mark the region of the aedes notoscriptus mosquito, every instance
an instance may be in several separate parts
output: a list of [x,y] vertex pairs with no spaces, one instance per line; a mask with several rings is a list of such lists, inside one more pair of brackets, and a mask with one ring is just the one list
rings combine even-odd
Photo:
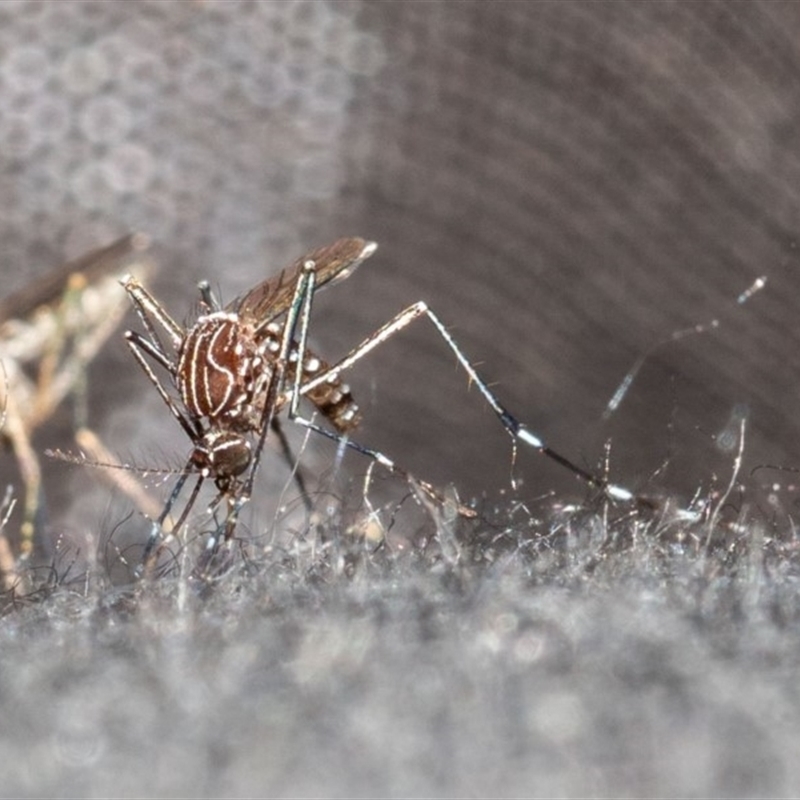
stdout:
[[[265,441],[276,415],[286,408],[290,419],[370,458],[393,473],[410,480],[437,501],[442,497],[432,485],[416,480],[384,454],[354,441],[347,436],[359,423],[359,411],[341,374],[420,316],[428,318],[513,439],[535,448],[614,500],[629,501],[636,499],[630,491],[589,472],[557,453],[504,408],[433,311],[422,300],[404,309],[335,364],[328,364],[309,350],[307,342],[313,297],[317,289],[344,280],[376,250],[377,244],[358,238],[344,238],[308,254],[223,308],[205,282],[200,284],[201,314],[187,329],[177,323],[139,281],[129,276],[122,281],[146,332],[127,331],[126,339],[134,356],[194,446],[185,467],[160,516],[155,521],[142,558],[142,569],[152,556],[163,526],[191,474],[199,476],[173,529],[182,528],[205,480],[211,478],[219,491],[210,508],[215,509],[224,501],[228,512],[207,546],[212,549],[233,536],[240,508],[249,500]],[[330,424],[327,428],[300,415],[300,401],[305,397]],[[164,368],[172,385],[169,389],[157,375],[153,365]]]

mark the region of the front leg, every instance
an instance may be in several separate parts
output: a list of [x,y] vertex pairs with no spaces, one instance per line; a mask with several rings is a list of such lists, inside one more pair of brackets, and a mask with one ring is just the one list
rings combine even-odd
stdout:
[[145,355],[152,358],[174,376],[175,367],[152,342],[133,331],[126,331],[125,336],[126,342],[140,366],[156,389],[160,396],[191,440],[194,441],[204,433],[199,419],[190,418],[182,412],[168,392],[147,361]]
[[121,284],[129,296],[139,317],[154,345],[158,347],[166,358],[166,353],[151,319],[155,319],[168,335],[174,349],[178,350],[185,336],[185,330],[173,320],[164,308],[144,287],[135,277],[129,274],[121,280]]

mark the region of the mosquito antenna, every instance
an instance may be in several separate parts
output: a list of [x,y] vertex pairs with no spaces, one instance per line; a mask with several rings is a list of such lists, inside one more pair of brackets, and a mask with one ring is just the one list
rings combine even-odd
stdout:
[[74,465],[105,469],[114,469],[137,473],[144,477],[156,475],[174,475],[195,474],[196,470],[169,468],[147,467],[136,464],[97,460],[83,452],[76,453],[55,448],[56,449],[47,449],[43,452],[47,457]]

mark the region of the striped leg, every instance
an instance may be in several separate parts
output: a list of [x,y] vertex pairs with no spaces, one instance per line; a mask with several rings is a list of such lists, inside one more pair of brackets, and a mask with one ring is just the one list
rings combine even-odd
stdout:
[[[327,430],[300,415],[299,410],[299,398],[327,381],[337,377],[383,343],[419,318],[427,318],[454,354],[471,381],[475,384],[505,429],[513,439],[530,446],[567,469],[586,483],[599,489],[610,499],[628,502],[636,500],[636,495],[626,488],[613,483],[582,468],[546,445],[542,439],[512,415],[500,402],[479,374],[441,321],[425,303],[420,301],[402,311],[365,340],[337,363],[321,374],[301,385],[295,384],[291,394],[289,413],[291,419],[336,441],[344,439],[338,434]],[[408,475],[382,453],[362,446],[350,440],[345,440],[345,445],[374,459],[391,471],[403,475]],[[310,297],[304,311],[300,342],[302,358],[310,306]]]

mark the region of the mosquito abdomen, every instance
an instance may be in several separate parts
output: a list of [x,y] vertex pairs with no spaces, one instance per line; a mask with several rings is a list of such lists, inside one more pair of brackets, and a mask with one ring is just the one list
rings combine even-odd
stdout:
[[[305,397],[328,419],[338,432],[346,433],[356,428],[360,422],[361,418],[360,410],[351,393],[349,386],[338,375],[305,393]],[[309,354],[303,364],[303,380],[308,380],[330,368],[327,363],[313,354]]]

